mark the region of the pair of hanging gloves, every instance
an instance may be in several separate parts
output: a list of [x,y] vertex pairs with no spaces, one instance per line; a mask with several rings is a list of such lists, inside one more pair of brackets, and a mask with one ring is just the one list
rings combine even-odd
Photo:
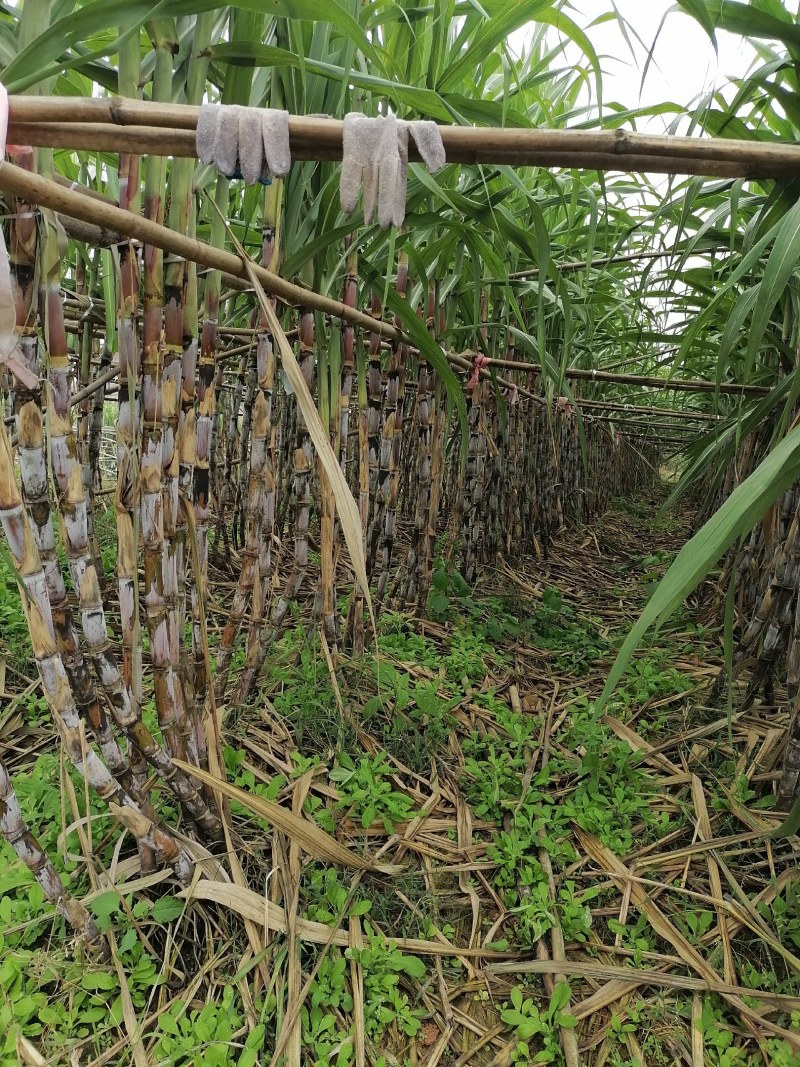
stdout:
[[[446,158],[440,132],[435,122],[398,120],[393,114],[369,118],[360,113],[350,113],[345,116],[343,127],[343,157],[340,182],[341,208],[348,214],[354,210],[362,184],[364,220],[369,225],[377,213],[378,224],[383,228],[402,225],[405,215],[409,143],[411,137],[427,170],[433,174],[444,166]],[[213,163],[226,177],[242,177],[247,184],[285,177],[291,165],[288,115],[286,111],[227,105],[203,104],[197,124],[196,143],[198,158],[205,164]]]
[[340,181],[340,198],[342,210],[349,214],[355,209],[361,184],[364,188],[363,204],[364,220],[368,225],[372,222],[377,205],[377,220],[382,229],[390,225],[401,226],[405,217],[409,139],[410,135],[428,172],[434,173],[443,167],[446,161],[445,152],[438,126],[432,121],[404,121],[390,115],[369,118],[359,113],[348,113],[344,118],[343,141],[343,157]]
[[282,178],[287,175],[291,164],[288,111],[229,105],[205,104],[200,108],[196,136],[196,151],[201,163],[214,164],[220,173],[227,177],[242,177],[247,184],[267,183],[274,178]]

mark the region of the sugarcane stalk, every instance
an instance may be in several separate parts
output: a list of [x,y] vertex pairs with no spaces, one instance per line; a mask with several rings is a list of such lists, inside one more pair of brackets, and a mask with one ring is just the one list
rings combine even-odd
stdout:
[[269,434],[269,407],[264,392],[260,390],[254,404],[251,440],[251,450],[246,505],[247,528],[245,545],[242,554],[242,566],[233,601],[220,642],[217,658],[216,677],[216,692],[218,701],[223,701],[234,644],[251,597],[258,574],[260,547],[261,523],[263,514],[264,474]]
[[[177,593],[174,559],[169,550],[177,516],[178,460],[174,445],[180,388],[180,357],[182,353],[182,316],[179,322],[180,344],[171,346],[165,363],[162,335],[165,302],[163,252],[152,246],[144,247],[145,287],[143,352],[141,464],[139,474],[141,527],[144,564],[144,606],[152,653],[156,707],[160,728],[170,756],[198,763],[196,739],[186,707],[181,676],[176,662],[175,601]],[[173,54],[176,48],[174,21],[164,18],[148,25],[155,52],[154,96],[165,100],[171,95]],[[166,174],[163,158],[149,157],[145,189],[145,216],[159,224],[163,218]],[[176,317],[171,315],[171,329]]]
[[[98,677],[109,699],[116,722],[134,748],[152,765],[179,800],[187,813],[209,838],[214,838],[220,834],[220,820],[208,807],[193,781],[173,765],[169,754],[159,747],[142,721],[139,707],[134,701],[131,686],[125,683],[108,635],[105,613],[96,571],[88,549],[85,501],[80,468],[70,452],[63,419],[56,410],[51,415],[51,448],[54,470],[62,495],[62,526],[73,583],[78,592],[84,637],[88,651]],[[172,694],[159,693],[159,686],[167,686],[171,680],[168,673],[158,671],[159,657],[163,652],[164,627],[157,634],[163,641],[160,649],[154,648],[156,706],[167,704]],[[160,485],[160,471],[150,468],[151,474]],[[143,504],[143,509],[161,492],[149,495]],[[149,487],[145,483],[143,496]]]
[[[101,482],[100,467],[100,459],[104,421],[104,410],[106,394],[105,383],[92,392],[89,419],[88,450],[89,480],[93,488],[99,487]],[[111,348],[104,344],[102,350],[95,383],[102,381],[111,364],[112,358]]]
[[[121,689],[115,675],[113,664],[103,663],[101,668],[117,696],[111,706],[127,734],[133,725],[141,722],[143,672],[137,548],[140,526],[137,506],[141,429],[141,341],[139,333],[139,304],[140,270],[138,246],[129,240],[117,244],[118,282],[116,330],[119,363],[118,414],[116,431],[117,481],[114,505],[117,534],[116,574],[121,626]],[[141,207],[140,157],[136,154],[121,153],[118,164],[120,208],[139,214]],[[131,37],[121,47],[119,57],[119,90],[132,97],[140,95],[140,39]],[[138,746],[131,743],[129,750],[132,768],[138,779],[143,779],[147,769],[146,758]],[[102,392],[100,401],[95,402],[98,453],[102,431]],[[155,856],[140,848],[141,869],[146,872],[154,867]]]
[[[133,799],[112,777],[108,769],[87,742],[83,732],[65,668],[54,639],[53,625],[48,602],[29,596],[31,574],[43,574],[35,543],[15,480],[11,446],[4,426],[0,426],[0,519],[16,570],[33,651],[44,693],[70,759],[77,770],[139,841],[156,852],[162,862],[173,864],[177,877],[187,881],[192,875],[193,864],[170,834],[156,825]],[[78,491],[82,492],[80,469],[76,465]]]
[[[320,456],[316,456],[319,492],[320,530],[320,574],[317,600],[313,613],[315,621],[321,618],[323,631],[336,663],[337,630],[335,584],[336,535],[335,528],[335,499],[332,484]],[[320,345],[318,353],[318,409],[323,426],[328,427],[335,456],[338,450],[336,439],[338,435],[339,414],[338,407],[338,394],[341,371],[340,346],[336,343],[339,338],[334,334],[329,345]],[[333,403],[334,394],[337,398],[337,404]]]
[[[380,568],[377,585],[376,600],[378,604],[382,602],[389,580],[395,538],[400,479],[405,401],[405,382],[408,346],[400,340],[392,340],[388,368],[385,400],[387,409],[383,422],[384,441],[382,445],[382,457],[388,459],[382,481],[381,500],[383,508],[383,526],[380,538]],[[402,299],[406,298],[408,278],[408,262],[407,253],[401,251],[398,259],[396,283],[397,294]],[[400,320],[396,317],[395,324],[399,327]]]
[[[262,646],[266,639],[266,627],[270,603],[270,587],[273,571],[272,544],[275,528],[276,498],[276,452],[273,408],[277,367],[273,338],[264,315],[259,313],[256,358],[258,387],[264,402],[266,448],[263,461],[263,473],[261,525],[258,554],[258,575],[254,585],[245,663],[237,695],[237,702],[242,703],[248,698],[256,678],[262,653]],[[262,261],[269,270],[277,270],[280,251],[280,225],[283,182],[273,181],[265,190],[264,211],[264,224],[262,234]]]
[[[293,462],[293,484],[295,504],[294,535],[294,557],[291,569],[272,615],[269,644],[280,631],[291,604],[297,597],[307,570],[308,560],[308,532],[310,520],[311,489],[310,482],[313,469],[312,444],[305,420],[299,405],[295,405],[296,413],[296,429]],[[314,361],[314,316],[312,311],[301,307],[300,314],[298,363],[309,390],[313,391]]]
[[[202,705],[197,707],[194,683],[194,662],[184,650],[186,587],[186,548],[187,526],[183,509],[179,508],[179,488],[191,499],[194,461],[197,447],[194,409],[197,356],[197,282],[196,265],[189,266],[181,257],[169,257],[165,269],[165,350],[162,419],[164,435],[162,446],[162,486],[164,525],[164,593],[170,667],[180,681],[188,724],[187,754],[191,760],[205,767],[207,759]],[[192,193],[193,166],[191,160],[175,159],[172,164],[169,218],[170,229],[193,235],[196,227]],[[202,98],[208,64],[207,48],[212,28],[212,13],[198,15],[186,84],[187,102],[196,105]],[[173,51],[178,47],[171,23],[168,28]]]
[[[426,525],[422,544],[421,563],[419,570],[419,587],[417,591],[416,608],[418,614],[423,614],[432,580],[433,558],[437,533],[439,509],[444,471],[444,450],[447,412],[444,400],[444,384],[439,376],[435,376],[432,394],[432,423],[430,487]],[[435,279],[431,277],[428,288],[426,314],[426,327],[434,339],[437,332],[437,289]]]
[[[100,704],[80,648],[56,551],[50,503],[42,410],[42,390],[38,388],[30,393],[18,384],[15,394],[16,419],[18,436],[21,492],[30,520],[30,527],[43,569],[47,602],[37,595],[35,599],[43,616],[51,627],[64,661],[69,681],[81,714],[93,730],[103,756],[115,777],[129,790],[133,785],[128,766],[114,736],[104,709]],[[29,205],[16,201],[17,217],[11,220],[10,253],[12,282],[15,299],[20,354],[26,365],[38,378],[40,373],[38,338],[36,331],[35,280],[35,263],[37,236],[33,215],[27,215]],[[21,149],[15,157],[20,165],[33,168],[33,155],[29,149]],[[30,553],[23,553],[22,572],[31,564]]]
[[35,878],[48,901],[69,924],[85,943],[91,955],[104,959],[107,953],[107,947],[93,919],[83,904],[71,895],[38,840],[25,823],[5,764],[0,758],[0,832]]

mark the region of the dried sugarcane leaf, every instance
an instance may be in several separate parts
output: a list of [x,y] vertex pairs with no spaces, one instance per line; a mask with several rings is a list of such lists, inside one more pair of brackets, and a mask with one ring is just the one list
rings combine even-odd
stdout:
[[174,764],[215,790],[236,801],[286,834],[292,840],[298,841],[303,849],[313,857],[343,866],[367,871],[391,874],[397,872],[397,865],[375,864],[341,844],[313,823],[276,803],[257,796],[235,786],[214,775],[182,761],[175,759]]
[[[226,228],[247,271],[261,310],[279,349],[283,370],[296,398],[315,448],[332,488],[341,526],[357,581],[364,594],[375,634],[375,618],[367,575],[361,520],[356,502],[330,443],[329,436],[321,421],[314,399],[300,369],[299,365],[276,314],[255,272],[253,262],[225,220]],[[213,199],[211,204],[220,212]]]
[[[257,924],[263,929],[285,934],[288,930],[285,909],[244,886],[202,878],[193,886],[182,891],[177,895],[188,900],[205,900],[220,904],[235,912],[246,920]],[[297,918],[296,933],[300,940],[324,945],[331,937],[331,928],[325,924]],[[333,943],[346,948],[349,942],[347,931],[334,932]]]
[[[629,881],[630,871],[606,846],[591,834],[574,825],[574,831],[584,851],[609,874],[618,886],[630,884],[630,895],[638,910],[645,915],[654,931],[673,946],[686,964],[708,983],[713,983],[724,997],[738,1012],[741,1017],[750,1023],[754,1022],[786,1040],[795,1048],[800,1048],[800,1036],[777,1025],[754,1010],[739,995],[722,991],[724,984],[717,973],[688,940],[674,925],[641,885],[634,881]],[[746,994],[756,996],[757,992]]]
[[[288,929],[285,909],[244,886],[207,879],[199,879],[195,884],[175,894],[182,899],[211,901],[225,906],[243,917],[277,933],[286,933]],[[464,948],[450,945],[446,942],[409,938],[391,938],[403,952],[425,955],[461,957],[466,956],[510,961],[511,970],[517,966],[518,960],[512,960],[512,953],[480,948]],[[347,948],[350,943],[350,932],[344,928],[336,930],[326,924],[297,917],[296,934],[302,940],[324,945],[331,944]]]
[[588,998],[573,1005],[569,1012],[581,1019],[593,1014],[617,1000],[640,985],[682,990],[715,992],[721,995],[745,996],[760,999],[788,1011],[795,1011],[800,1003],[800,998],[725,983],[720,980],[713,981],[702,978],[677,974],[670,971],[643,967],[625,967],[588,960],[553,960],[529,959],[487,964],[483,970],[488,974],[535,974],[554,975],[564,973],[570,976],[595,979],[606,982],[612,988],[599,990]]

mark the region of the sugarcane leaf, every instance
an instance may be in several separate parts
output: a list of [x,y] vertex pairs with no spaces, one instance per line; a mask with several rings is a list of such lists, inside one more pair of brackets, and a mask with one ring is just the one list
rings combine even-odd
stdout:
[[367,575],[361,521],[357,505],[343,472],[330,444],[330,437],[323,424],[311,393],[279,321],[253,268],[252,261],[247,257],[245,262],[263,314],[277,343],[283,369],[294,391],[298,405],[303,414],[316,451],[331,485],[342,530],[356,577],[367,604],[374,630],[375,619]]
[[787,817],[781,824],[770,832],[769,837],[778,840],[784,839],[797,833],[800,828],[800,795],[795,800],[793,805]]
[[503,4],[503,9],[481,23],[474,35],[458,58],[447,67],[436,86],[440,93],[452,89],[467,76],[474,77],[476,71],[497,46],[507,40],[508,36],[521,26],[535,19],[539,13],[544,11],[551,6],[552,0],[511,0]]
[[657,626],[671,615],[738,537],[749,530],[800,475],[800,427],[796,427],[776,446],[748,478],[735,489],[721,507],[680,551],[628,635],[614,662],[597,706],[601,709],[608,700],[644,636],[651,626]]
[[287,67],[306,70],[338,84],[345,80],[365,90],[388,96],[417,112],[448,123],[451,119],[451,113],[438,93],[428,89],[405,84],[353,68],[346,70],[342,67],[307,55],[302,57],[296,52],[275,46],[246,41],[215,44],[210,51],[214,59],[223,62],[248,66]]
[[747,37],[776,40],[780,41],[788,47],[800,48],[800,27],[790,20],[787,12],[784,20],[754,6],[733,0],[677,0],[679,6],[689,14],[696,18],[713,39],[714,30],[721,29]]
[[[26,47],[22,49],[2,71],[2,80],[9,93],[18,93],[46,77],[49,64],[63,55],[78,42],[87,40],[111,27],[123,34],[153,18],[168,6],[166,0],[96,0],[52,23]],[[112,53],[118,49],[120,38],[115,34],[108,43],[108,48],[92,52],[93,56]]]
[[304,850],[313,857],[343,866],[361,870],[380,871],[381,867],[343,845],[310,820],[297,814],[277,803],[238,787],[208,772],[175,758],[175,765],[205,784],[240,804],[254,814],[260,817],[301,845]]
[[780,223],[773,247],[766,265],[755,304],[748,339],[746,357],[749,365],[753,361],[764,336],[771,314],[782,295],[800,257],[800,199]]
[[715,35],[716,25],[708,4],[703,0],[677,0],[678,6],[683,9],[686,13],[695,18],[706,32],[714,45],[716,51],[716,39]]

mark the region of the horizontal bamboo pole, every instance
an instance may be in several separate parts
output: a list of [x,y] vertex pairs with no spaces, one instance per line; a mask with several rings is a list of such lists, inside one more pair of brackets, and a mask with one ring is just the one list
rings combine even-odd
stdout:
[[[730,383],[723,383],[718,386],[713,382],[702,380],[667,379],[651,376],[629,375],[579,368],[567,368],[564,372],[564,376],[567,380],[586,381],[601,383],[630,384],[654,389],[709,393],[716,392],[744,396],[759,396],[768,394],[771,390],[767,387]],[[499,358],[490,358],[485,365],[537,374],[542,372],[541,365],[522,361],[515,361]],[[471,362],[477,353],[466,351],[458,354],[460,359]]]
[[[582,167],[594,169],[741,177],[774,177],[800,174],[800,146],[739,140],[644,135],[622,130],[609,131],[488,128],[441,126],[440,130],[448,161],[459,163],[489,163],[522,166]],[[194,106],[130,100],[118,96],[95,98],[14,96],[10,101],[9,141],[28,144],[79,149],[97,149],[194,157],[194,135],[200,109]],[[335,119],[315,116],[290,116],[290,142],[293,159],[341,159],[343,122]]]
[[[673,252],[663,251],[647,251],[594,258],[589,260],[558,262],[553,263],[559,273],[567,273],[613,265],[664,258],[676,254]],[[539,277],[540,268],[529,268],[510,273],[507,278],[516,280]],[[505,279],[492,279],[501,283]]]
[[703,393],[719,393],[727,395],[752,396],[768,395],[771,390],[767,387],[729,383],[722,383],[718,386],[713,382],[702,380],[665,379],[657,377],[621,374],[573,368],[568,368],[565,372],[565,377],[570,380],[639,385],[658,390],[670,390]]
[[660,436],[664,433],[678,433],[687,436],[687,440],[693,439],[705,431],[682,424],[668,423],[655,421],[651,422],[647,421],[643,422],[631,420],[620,419],[612,415],[587,415],[585,420],[609,422],[613,423],[616,428],[637,429],[644,431],[645,435],[652,434]]
[[606,411],[618,411],[625,414],[629,413],[634,415],[643,414],[654,416],[668,416],[672,418],[707,422],[720,421],[725,417],[716,415],[677,409],[653,407],[642,405],[632,405],[607,401],[597,401],[578,399],[578,407],[590,409],[600,409]]
[[112,364],[103,373],[99,375],[88,385],[72,396],[70,400],[70,407],[76,406],[96,392],[100,388],[117,377],[119,373],[119,364]]

